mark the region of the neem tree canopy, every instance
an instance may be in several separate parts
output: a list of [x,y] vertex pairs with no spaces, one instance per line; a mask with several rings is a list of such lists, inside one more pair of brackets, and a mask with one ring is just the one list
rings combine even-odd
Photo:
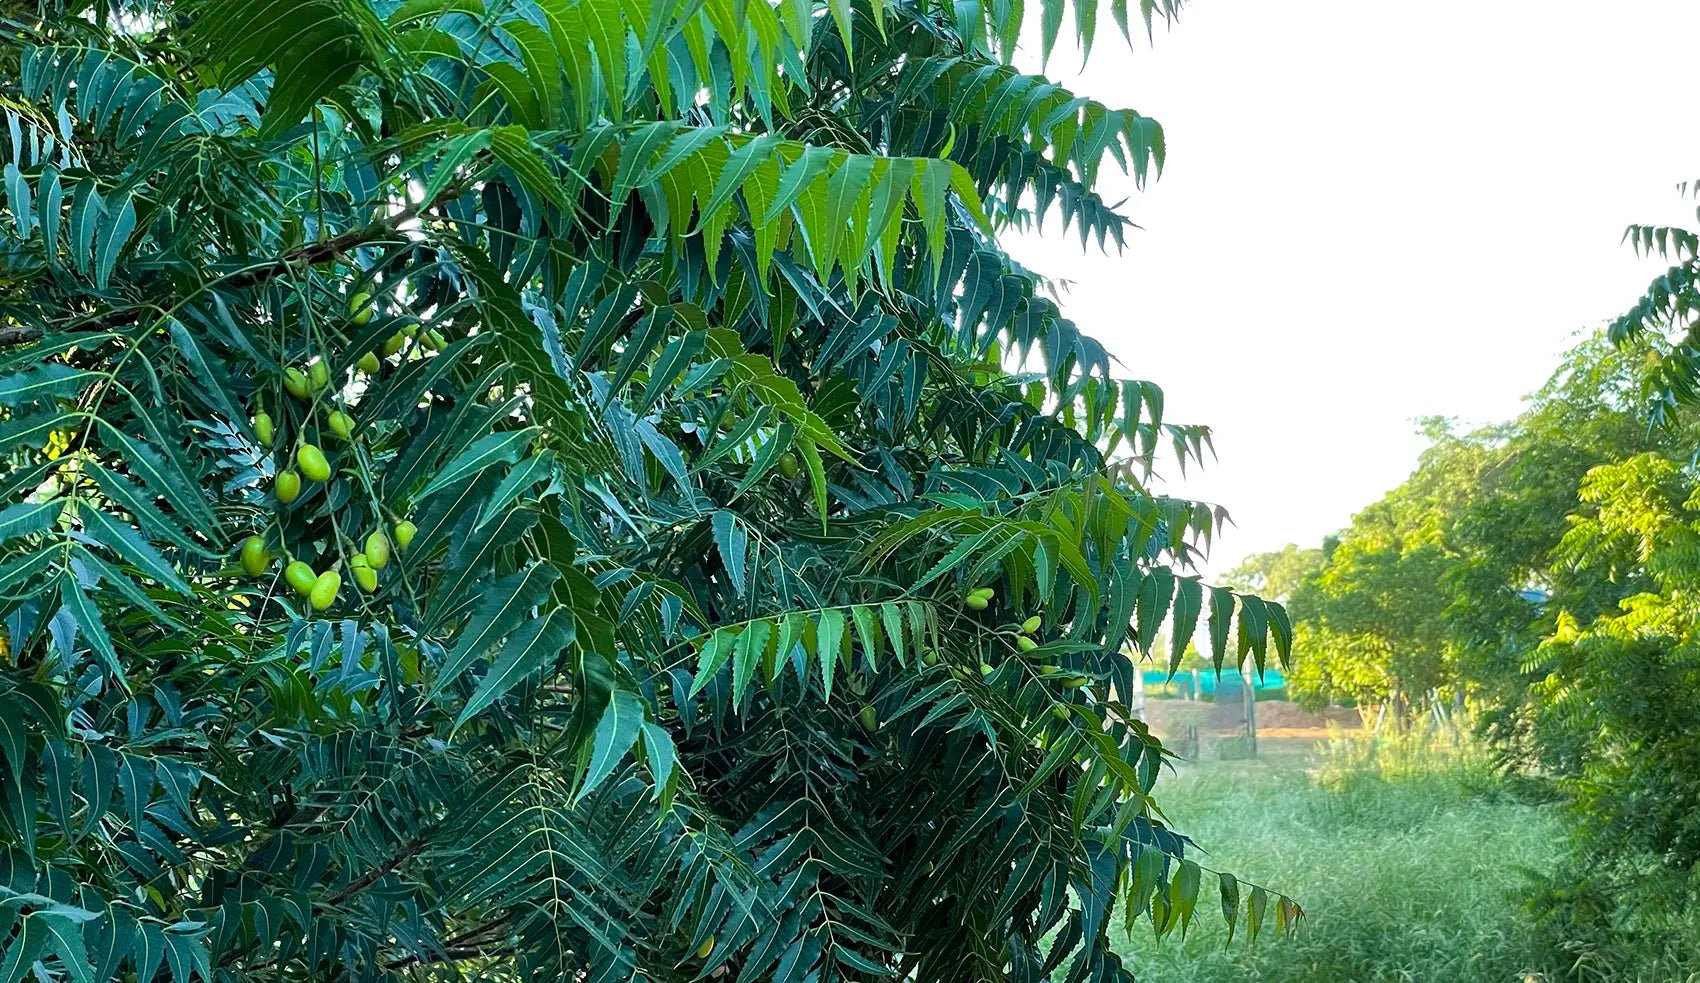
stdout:
[[[1128,980],[1109,946],[1113,915],[1184,931],[1201,899],[1250,933],[1297,918],[1294,903],[1199,866],[1150,798],[1166,752],[1120,700],[1164,623],[1176,657],[1199,628],[1217,660],[1284,650],[1291,631],[1281,607],[1203,584],[1188,571],[1223,514],[1149,490],[1156,455],[1183,466],[1205,452],[1207,430],[1165,421],[1160,390],[1121,371],[998,246],[997,232],[1046,220],[1089,243],[1121,242],[1129,222],[1092,189],[1105,165],[1146,180],[1164,161],[1161,128],[1007,65],[1024,20],[1021,3],[758,0],[209,0],[96,4],[65,0],[3,21],[0,246],[0,599],[0,977],[73,980]],[[1050,0],[1033,11],[1046,50],[1067,27],[1090,51],[1099,8]],[[1115,34],[1145,33],[1179,4],[1113,0]]]

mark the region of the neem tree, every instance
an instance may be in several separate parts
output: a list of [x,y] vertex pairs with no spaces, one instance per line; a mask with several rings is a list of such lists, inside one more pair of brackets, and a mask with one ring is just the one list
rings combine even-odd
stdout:
[[[1,590],[9,655],[0,678],[0,978],[171,979],[1126,980],[1108,942],[1113,910],[1184,930],[1202,896],[1251,932],[1298,917],[1295,904],[1198,866],[1150,799],[1165,753],[1117,696],[1166,619],[1180,652],[1206,608],[1214,656],[1287,646],[1285,612],[1184,574],[1221,513],[1145,489],[1157,451],[1196,459],[1208,432],[1165,422],[1157,388],[1115,378],[1110,361],[997,246],[995,231],[1053,215],[1085,238],[1121,240],[1127,222],[1092,191],[1106,157],[1142,180],[1163,161],[1159,126],[1009,68],[1021,3],[669,0],[215,0],[94,4],[67,0],[4,23],[0,310]],[[1069,15],[1088,48],[1098,8],[1086,2]],[[1041,30],[1048,50],[1066,11],[1047,0]],[[1170,18],[1179,0],[1145,1],[1133,19]],[[1006,373],[1006,349],[1035,368]]]

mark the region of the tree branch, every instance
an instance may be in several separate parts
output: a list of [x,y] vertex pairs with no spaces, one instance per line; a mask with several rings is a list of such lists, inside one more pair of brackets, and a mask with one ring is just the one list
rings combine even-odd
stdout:
[[424,838],[420,837],[413,840],[377,868],[358,878],[326,898],[324,904],[328,906],[335,906],[368,887],[397,868],[422,850],[425,844]]
[[[296,248],[274,263],[232,275],[220,281],[224,287],[238,289],[266,282],[292,270],[303,269],[334,259],[354,249],[395,233],[394,220],[383,220],[322,242]],[[134,323],[142,318],[144,309],[130,308],[109,313],[71,324],[62,330],[79,333],[103,331]],[[0,327],[0,347],[10,347],[30,343],[42,337],[44,331],[38,327]]]

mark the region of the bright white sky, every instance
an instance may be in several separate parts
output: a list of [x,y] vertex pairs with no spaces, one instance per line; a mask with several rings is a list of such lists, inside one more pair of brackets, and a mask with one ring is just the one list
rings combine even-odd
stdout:
[[[1163,178],[1141,194],[1108,163],[1105,200],[1133,196],[1125,211],[1137,224],[1124,255],[1082,254],[1073,233],[1011,239],[1016,258],[1038,272],[1075,281],[1064,311],[1126,364],[1128,374],[1163,385],[1171,421],[1212,424],[1219,462],[1168,485],[1172,491],[1227,505],[1237,525],[1219,539],[1208,570],[1220,573],[1250,552],[1318,541],[1408,475],[1422,446],[1413,419],[1438,414],[1480,423],[1513,416],[1580,331],[1600,324],[1628,307],[1665,264],[1637,257],[1619,238],[1631,221],[1694,225],[1694,202],[1677,197],[1675,183],[1700,177],[1700,131],[1690,114],[1700,0],[1492,0],[1452,7],[1368,0],[1194,0],[1173,28],[1129,52],[1106,12],[1088,70],[1060,42],[1047,74],[1113,107],[1137,109],[1164,124],[1170,153]],[[1036,51],[1022,69],[1039,71]]]

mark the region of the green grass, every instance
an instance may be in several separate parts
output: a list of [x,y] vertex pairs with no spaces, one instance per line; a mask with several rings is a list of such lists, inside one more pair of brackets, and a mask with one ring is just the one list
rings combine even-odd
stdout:
[[1203,903],[1187,939],[1154,940],[1142,919],[1120,950],[1139,979],[1156,983],[1202,983],[1206,981],[1514,981],[1563,979],[1563,966],[1540,948],[1516,896],[1526,891],[1523,869],[1550,873],[1566,851],[1561,819],[1553,807],[1517,802],[1491,773],[1481,752],[1426,749],[1407,743],[1367,753],[1363,741],[1339,741],[1319,760],[1289,750],[1253,760],[1191,764],[1159,781],[1156,797],[1175,824],[1208,851],[1199,862],[1285,892],[1303,904],[1306,914],[1296,937],[1282,939],[1266,933],[1253,947],[1240,936],[1230,946],[1214,902]]

